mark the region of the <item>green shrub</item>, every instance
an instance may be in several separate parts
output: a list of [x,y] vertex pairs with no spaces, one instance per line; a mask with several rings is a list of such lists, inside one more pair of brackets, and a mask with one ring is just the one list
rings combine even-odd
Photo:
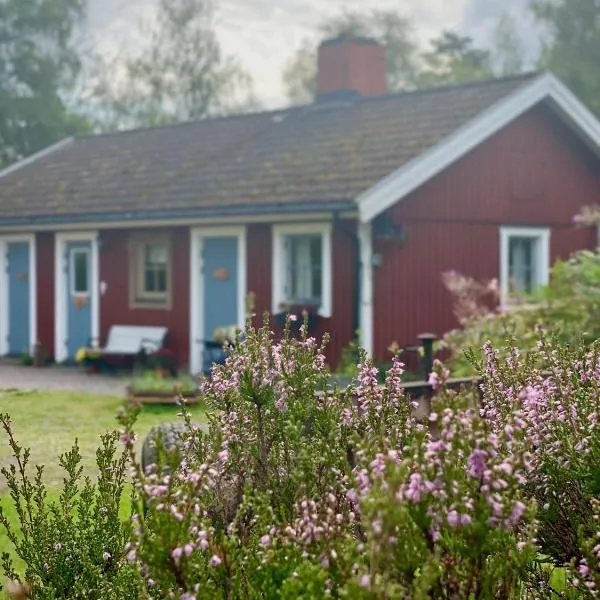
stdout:
[[[132,468],[132,514],[128,526],[119,523],[118,506],[125,479],[125,458],[114,458],[116,434],[106,437],[99,453],[100,479],[95,487],[87,483],[75,494],[77,450],[62,459],[69,474],[57,512],[36,509],[33,519],[22,509],[23,539],[11,536],[28,568],[23,578],[32,586],[31,598],[65,598],[65,585],[80,586],[81,597],[200,600],[250,598],[287,599],[356,598],[494,600],[549,598],[553,577],[549,564],[563,569],[562,598],[591,598],[599,577],[598,548],[599,441],[600,353],[583,347],[571,350],[543,338],[528,355],[483,347],[483,410],[479,410],[479,390],[447,390],[448,369],[436,361],[430,381],[438,393],[426,425],[413,419],[413,405],[402,389],[403,365],[395,358],[381,386],[377,369],[362,355],[356,378],[345,394],[327,391],[328,372],[323,345],[305,335],[293,340],[288,328],[278,344],[266,324],[257,331],[248,326],[223,365],[216,366],[200,387],[208,405],[209,425],[206,433],[193,424],[183,405],[184,432],[179,450],[165,448],[157,436],[156,464],[142,468],[134,450],[136,407],[122,413],[120,437]],[[36,505],[41,480],[12,486],[13,500],[26,507],[28,497]],[[58,542],[67,561],[47,571],[43,567]],[[117,559],[103,571],[97,562],[100,547]],[[548,362],[552,373],[544,378],[535,365]],[[105,521],[98,522],[99,506],[109,508]],[[573,512],[559,510],[568,502]],[[17,577],[9,563],[6,574]]]
[[[97,452],[98,479],[94,484],[89,478],[82,479],[81,456],[76,442],[73,449],[58,459],[65,472],[64,484],[58,501],[49,501],[43,478],[43,468],[38,466],[33,476],[28,472],[29,451],[19,446],[14,437],[10,416],[0,413],[0,423],[7,436],[15,461],[1,470],[19,518],[20,532],[15,531],[0,505],[0,523],[6,530],[17,557],[26,564],[24,579],[31,588],[31,597],[42,600],[62,598],[80,598],[104,600],[119,600],[137,597],[140,579],[137,571],[127,563],[124,548],[131,534],[129,525],[120,523],[119,511],[123,497],[127,468],[126,453],[117,451],[118,437],[116,433],[102,436],[101,445]],[[5,575],[13,582],[20,581],[10,557],[5,551],[1,556]]]
[[439,346],[451,350],[450,366],[454,376],[470,376],[473,372],[471,362],[464,352],[469,349],[475,350],[480,357],[483,343],[490,341],[495,348],[518,347],[524,354],[533,351],[538,338],[537,328],[555,332],[557,343],[577,346],[580,340],[588,344],[600,338],[600,251],[585,250],[576,253],[567,261],[557,261],[551,271],[549,285],[540,289],[536,294],[528,297],[513,298],[508,306],[498,308],[499,298],[495,282],[478,282],[453,272],[445,274],[444,281],[454,300],[454,312],[462,328],[447,333]]

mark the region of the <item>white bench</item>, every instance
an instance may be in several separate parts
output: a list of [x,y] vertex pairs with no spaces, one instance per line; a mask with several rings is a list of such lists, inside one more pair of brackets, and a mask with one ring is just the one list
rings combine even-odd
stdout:
[[107,341],[104,347],[97,348],[104,355],[115,355],[132,356],[142,354],[149,354],[160,350],[163,346],[168,331],[166,327],[113,325],[110,329]]

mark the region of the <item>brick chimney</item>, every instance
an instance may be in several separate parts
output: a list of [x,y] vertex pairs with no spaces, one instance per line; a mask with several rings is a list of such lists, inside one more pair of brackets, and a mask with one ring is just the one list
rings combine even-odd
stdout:
[[317,102],[354,98],[358,96],[378,96],[387,93],[385,48],[372,38],[341,36],[336,38],[326,40],[321,43],[318,50],[316,97]]

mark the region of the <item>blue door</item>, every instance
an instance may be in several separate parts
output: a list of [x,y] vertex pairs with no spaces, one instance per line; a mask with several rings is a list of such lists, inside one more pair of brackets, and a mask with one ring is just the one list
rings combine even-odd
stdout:
[[[239,323],[238,312],[238,237],[233,236],[229,237],[210,237],[204,238],[203,243],[203,318],[204,340],[212,340],[215,328],[235,326]],[[216,356],[214,352],[204,352],[203,368],[206,370],[214,360],[218,358],[218,348]]]
[[89,346],[92,333],[92,303],[93,299],[91,293],[91,241],[75,241],[65,244],[67,269],[65,283],[67,287],[66,294],[67,304],[66,308],[67,314],[67,339],[66,343],[68,356],[68,360],[73,360],[78,350],[83,347]]
[[8,354],[15,356],[32,352],[30,334],[30,280],[32,275],[30,271],[30,247],[28,242],[8,242],[7,247],[8,273]]

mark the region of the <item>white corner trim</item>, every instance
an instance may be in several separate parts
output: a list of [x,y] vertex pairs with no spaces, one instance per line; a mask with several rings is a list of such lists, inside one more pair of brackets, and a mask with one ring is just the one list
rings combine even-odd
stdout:
[[204,295],[202,274],[203,270],[203,241],[209,237],[236,237],[238,242],[238,252],[237,257],[238,263],[237,276],[238,296],[237,300],[238,326],[241,330],[245,327],[246,317],[247,271],[247,250],[246,246],[247,230],[245,225],[236,227],[218,227],[194,228],[190,229],[190,272],[189,276],[190,284],[190,345],[189,366],[191,374],[198,374],[202,368],[202,341],[205,337],[204,324]]
[[0,355],[8,355],[9,349],[8,336],[10,332],[10,311],[9,289],[10,281],[7,275],[8,266],[7,245],[12,242],[27,242],[29,246],[29,317],[30,351],[32,352],[38,341],[37,336],[37,263],[35,234],[7,235],[0,237],[0,300],[2,304],[0,310]]
[[68,146],[74,142],[75,137],[70,137],[62,140],[37,152],[30,156],[20,160],[0,171],[0,178],[4,177],[42,158]]
[[98,231],[86,231],[84,232],[56,232],[55,237],[54,275],[55,289],[55,310],[54,314],[55,332],[55,361],[59,363],[68,358],[67,338],[68,334],[67,316],[68,300],[68,287],[70,283],[67,279],[67,271],[65,261],[70,260],[66,255],[66,244],[73,241],[89,241],[91,249],[90,295],[92,308],[91,317],[91,338],[98,340],[100,333],[100,304],[99,281],[100,277],[99,260]]
[[536,266],[537,280],[537,285],[547,285],[549,281],[550,269],[550,229],[546,227],[533,227],[501,226],[500,231],[500,298],[502,305],[506,305],[509,298],[509,242],[512,237],[522,237],[538,240],[538,251],[536,257],[537,262]]
[[272,306],[271,311],[273,315],[281,312],[280,306],[285,300],[285,271],[286,267],[285,252],[285,236],[292,235],[309,235],[318,234],[322,236],[322,260],[321,285],[323,297],[321,306],[319,310],[319,315],[325,318],[331,318],[333,310],[333,287],[332,280],[333,276],[332,261],[332,224],[330,220],[326,222],[286,224],[272,225]]
[[362,347],[366,352],[368,356],[372,357],[374,352],[374,317],[373,294],[373,260],[372,237],[372,226],[370,222],[368,223],[360,223],[358,227],[358,234],[360,246],[360,264],[361,268],[360,287],[360,342]]
[[451,134],[371,187],[356,198],[362,222],[368,222],[442,171],[518,117],[543,100],[550,100],[554,106],[587,141],[596,151],[600,151],[600,122],[566,86],[550,73],[545,73],[497,102]]

